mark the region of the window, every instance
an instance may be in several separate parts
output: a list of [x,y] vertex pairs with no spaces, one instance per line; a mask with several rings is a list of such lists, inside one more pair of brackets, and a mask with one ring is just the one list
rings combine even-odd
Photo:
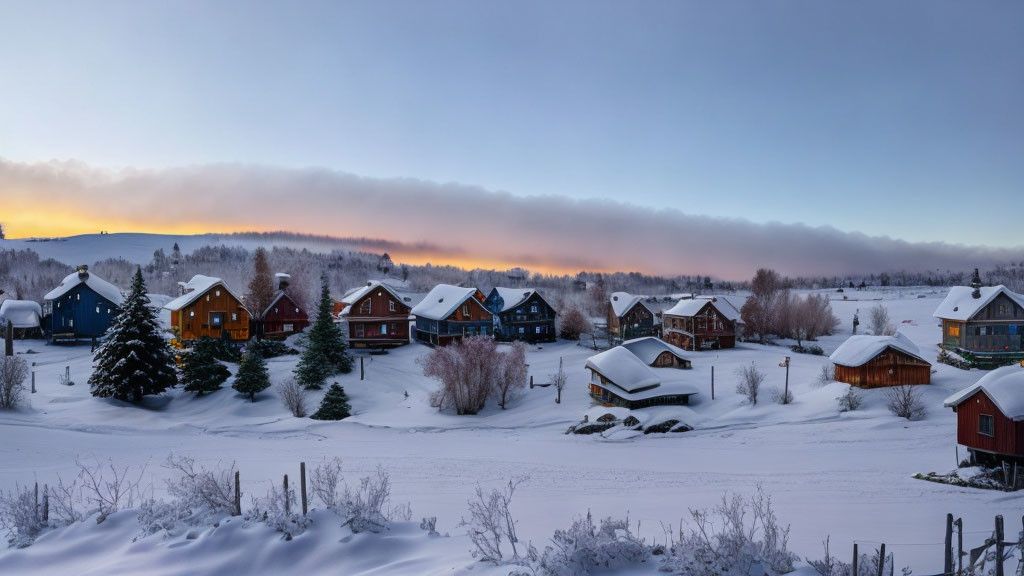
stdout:
[[224,318],[224,313],[220,312],[210,312],[210,322],[211,326],[215,328],[219,328],[222,326]]
[[194,310],[190,310],[189,313],[189,317],[191,318],[195,316],[195,312]]
[[536,304],[532,304],[530,307],[530,312],[532,313],[536,313],[538,312],[538,308]]
[[69,327],[74,327],[74,319],[72,318],[73,319],[69,319],[68,322]]
[[395,312],[396,310],[396,305],[394,301],[393,300],[389,300],[389,311],[391,312]]
[[237,313],[231,313],[231,321],[237,321],[238,319]]
[[994,437],[994,420],[992,415],[982,414],[979,417],[978,430],[979,434],[991,437]]
[[518,327],[518,333],[520,334],[524,334],[525,332],[525,328],[523,327]]
[[291,332],[294,331],[294,325],[291,323],[287,323],[283,324],[283,331],[287,332]]
[[541,326],[537,326],[535,330],[536,334],[540,334],[543,332],[543,328]]
[[368,299],[363,302],[360,307],[360,314],[368,314],[372,313],[372,301]]
[[381,324],[380,330],[380,334],[385,336],[388,334],[387,325],[388,324]]
[[100,307],[98,304],[95,308],[96,315],[100,313]]
[[469,307],[468,305],[463,305],[462,308],[462,313],[463,317],[468,317],[470,316]]
[[210,300],[210,295],[208,294],[206,294],[205,299],[208,303]]
[[221,292],[220,290],[216,290],[215,292],[215,296],[219,297],[221,296]]
[[295,313],[297,314],[301,311],[300,310],[297,306],[295,309]]
[[80,295],[81,297],[80,293],[78,294],[76,294],[76,301],[80,301]]
[[361,338],[365,337],[365,326],[361,323],[355,325],[355,338]]
[[1003,315],[1007,313],[1007,305],[1001,303],[998,307],[998,314]]
[[952,337],[960,337],[960,325],[950,325],[948,328],[948,335]]

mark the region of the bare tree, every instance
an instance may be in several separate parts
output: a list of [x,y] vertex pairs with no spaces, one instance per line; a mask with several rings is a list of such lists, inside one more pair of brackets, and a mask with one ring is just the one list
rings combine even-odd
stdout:
[[335,511],[342,502],[342,493],[340,489],[343,477],[342,472],[342,460],[336,457],[329,460],[325,459],[323,463],[313,468],[310,477],[310,486],[314,495],[322,502],[327,509]]
[[515,342],[509,351],[500,354],[499,361],[499,372],[494,383],[499,405],[502,409],[506,408],[508,403],[515,399],[521,394],[527,383],[527,369],[525,352],[526,346],[521,342]]
[[766,377],[764,373],[758,370],[755,364],[753,362],[748,366],[739,367],[736,371],[737,378],[739,379],[736,390],[740,394],[744,396],[751,405],[756,405],[761,387]]
[[560,404],[561,400],[562,392],[566,386],[568,381],[568,377],[564,370],[564,365],[563,360],[560,356],[558,372],[551,376],[550,382],[555,388],[557,393],[556,402]]
[[468,502],[470,516],[469,520],[463,519],[459,526],[466,526],[468,535],[475,548],[472,552],[473,557],[483,561],[501,564],[506,560],[502,548],[503,542],[508,542],[512,549],[512,561],[519,557],[517,543],[519,542],[516,529],[517,522],[511,514],[510,506],[516,489],[526,478],[511,479],[502,490],[494,489],[488,494],[478,485],[473,499]]
[[307,413],[305,398],[305,392],[302,386],[297,383],[294,379],[289,379],[278,386],[278,395],[282,402],[294,417],[305,417]]
[[767,335],[778,329],[778,321],[780,310],[780,301],[784,294],[783,283],[779,274],[773,270],[759,268],[751,282],[751,295],[740,311],[748,331],[752,334],[757,334],[760,343],[764,343]]
[[252,313],[256,323],[256,335],[258,339],[263,337],[263,314],[274,299],[275,291],[273,276],[269,265],[266,248],[258,247],[255,251],[253,257],[253,274],[249,281],[244,300],[247,308]]
[[498,353],[493,339],[482,336],[466,337],[457,344],[436,348],[423,359],[424,375],[440,380],[441,386],[429,396],[431,405],[442,409],[453,407],[458,415],[475,414],[483,409],[501,373],[502,355]]
[[570,307],[562,310],[558,317],[559,325],[559,336],[564,339],[569,340],[579,340],[581,334],[590,332],[593,329],[589,320],[580,308],[574,305],[570,305]]
[[28,364],[24,359],[13,356],[2,356],[0,360],[0,409],[14,409],[22,402],[25,390],[24,383],[28,376],[29,370]]
[[888,311],[882,304],[878,304],[870,309],[870,322],[869,327],[873,335],[894,335],[895,329],[891,323]]
[[911,420],[917,420],[921,419],[926,415],[927,411],[923,401],[923,395],[918,387],[910,385],[904,385],[886,388],[884,394],[887,400],[887,405],[891,413],[897,416]]

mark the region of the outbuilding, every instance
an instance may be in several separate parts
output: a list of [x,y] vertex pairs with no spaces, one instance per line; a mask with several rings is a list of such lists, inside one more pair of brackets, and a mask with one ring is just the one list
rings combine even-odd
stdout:
[[592,397],[606,406],[617,406],[633,409],[664,405],[689,405],[690,397],[698,393],[694,386],[680,381],[671,381],[665,382],[645,363],[628,349],[622,346],[617,346],[589,358],[584,367],[592,372],[588,390]]
[[855,335],[851,337],[836,349],[830,357],[835,367],[835,380],[863,388],[887,387],[905,385],[930,384],[931,364],[922,357],[918,348],[904,335],[898,333],[892,336]]
[[82,265],[73,273],[65,277],[58,286],[44,296],[49,313],[49,321],[47,327],[53,339],[99,338],[105,334],[115,319],[124,300],[119,288],[89,272],[87,265]]
[[4,337],[9,322],[14,330],[14,338],[32,337],[38,335],[41,329],[42,308],[37,302],[24,300],[7,299],[0,302],[0,334]]
[[1014,365],[992,370],[973,385],[947,398],[944,405],[953,409],[957,416],[957,442],[969,450],[973,464],[995,464],[1001,461],[1024,463],[1024,366]]

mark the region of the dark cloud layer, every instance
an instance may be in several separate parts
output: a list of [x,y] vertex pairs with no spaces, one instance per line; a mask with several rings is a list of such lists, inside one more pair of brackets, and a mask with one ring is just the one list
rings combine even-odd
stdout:
[[138,232],[157,223],[204,223],[213,231],[242,230],[279,230],[381,240],[366,240],[368,246],[392,246],[395,253],[424,255],[455,262],[498,262],[565,270],[592,269],[634,271],[662,274],[709,274],[725,278],[747,278],[757,267],[768,266],[793,275],[826,275],[894,270],[963,269],[1022,259],[1024,250],[940,243],[916,243],[817,226],[775,223],[759,224],[742,219],[744,206],[735,206],[736,219],[723,219],[685,213],[670,206],[657,210],[619,202],[573,199],[557,196],[521,196],[453,183],[442,184],[411,179],[374,179],[322,169],[291,170],[247,165],[201,165],[159,170],[101,170],[76,161],[27,164],[0,159],[0,197],[14,201],[30,199],[68,208],[89,219],[138,222]]

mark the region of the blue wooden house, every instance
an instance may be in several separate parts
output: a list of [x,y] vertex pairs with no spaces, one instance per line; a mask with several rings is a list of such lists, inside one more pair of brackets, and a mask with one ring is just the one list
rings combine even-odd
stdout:
[[458,341],[467,336],[491,336],[493,332],[493,318],[491,312],[483,304],[484,297],[478,289],[460,287],[442,284],[437,286],[428,293],[420,303],[413,307],[410,313],[415,318],[415,336],[417,340],[432,345],[444,345]]
[[58,286],[44,296],[50,316],[46,326],[51,338],[55,340],[61,339],[98,338],[105,334],[116,316],[124,300],[118,288],[88,271],[88,266],[78,266],[77,271],[65,277]]
[[519,340],[531,343],[544,342],[552,342],[556,340],[555,318],[556,312],[541,296],[537,290],[528,288],[512,288],[494,287],[485,300],[485,305],[494,315],[494,334],[497,339],[506,341]]

